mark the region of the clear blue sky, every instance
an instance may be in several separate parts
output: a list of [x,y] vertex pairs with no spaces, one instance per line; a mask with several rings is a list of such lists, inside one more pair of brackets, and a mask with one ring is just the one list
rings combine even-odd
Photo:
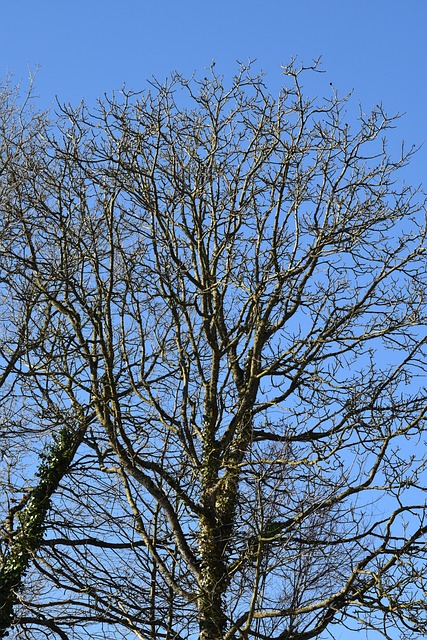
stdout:
[[308,91],[330,91],[330,81],[342,95],[353,89],[366,111],[382,100],[389,113],[401,112],[406,114],[399,124],[395,139],[424,145],[412,163],[407,175],[410,182],[427,184],[427,0],[247,0],[218,0],[211,2],[200,0],[101,0],[6,0],[2,3],[0,30],[0,79],[13,70],[16,81],[26,83],[29,70],[39,66],[36,89],[43,107],[53,104],[56,94],[60,101],[78,103],[83,96],[90,104],[103,94],[122,87],[125,82],[129,89],[141,90],[152,75],[161,80],[173,69],[188,75],[195,70],[202,72],[215,59],[219,71],[231,76],[236,69],[236,60],[257,59],[259,67],[268,73],[272,90],[280,84],[280,64],[286,64],[293,55],[306,64],[320,56],[325,74],[317,79],[316,87],[306,86]]
[[26,80],[29,69],[40,65],[36,88],[43,105],[53,103],[55,94],[62,101],[78,102],[83,97],[90,103],[105,92],[120,89],[123,83],[135,90],[143,89],[147,78],[153,75],[162,80],[174,68],[184,74],[202,70],[215,60],[220,71],[231,75],[236,68],[236,60],[257,59],[259,67],[268,72],[272,89],[280,83],[280,66],[294,56],[306,64],[322,55],[323,78],[325,90],[331,81],[341,94],[353,89],[366,111],[381,100],[389,112],[404,111],[406,115],[400,123],[397,136],[413,143],[426,143],[411,167],[411,181],[427,183],[425,172],[427,165],[427,4],[426,0],[281,0],[217,0],[211,3],[200,0],[151,0],[71,0],[11,0],[2,4],[0,35],[0,77],[4,78],[8,71],[13,71],[17,80]]

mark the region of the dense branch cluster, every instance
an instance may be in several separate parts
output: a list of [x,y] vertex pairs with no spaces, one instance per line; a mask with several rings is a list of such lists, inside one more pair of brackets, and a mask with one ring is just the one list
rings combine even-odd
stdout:
[[208,78],[187,80],[177,74],[165,86],[155,83],[144,93],[123,92],[99,103],[97,109],[63,107],[54,121],[34,113],[5,86],[0,103],[0,278],[1,490],[5,497],[0,514],[0,638],[14,628],[19,638],[182,640],[305,640],[326,637],[335,623],[351,629],[372,628],[387,638],[394,627],[409,639],[427,635],[426,590],[425,428],[427,407],[423,378],[426,353],[426,283],[425,206],[421,195],[396,179],[411,154],[390,158],[383,135],[394,123],[379,106],[367,117],[362,111],[355,131],[345,121],[346,102],[333,91],[324,101],[306,99],[300,86],[305,69],[284,68],[284,86],[277,96],[270,95],[263,79],[244,66],[228,86],[212,69]]

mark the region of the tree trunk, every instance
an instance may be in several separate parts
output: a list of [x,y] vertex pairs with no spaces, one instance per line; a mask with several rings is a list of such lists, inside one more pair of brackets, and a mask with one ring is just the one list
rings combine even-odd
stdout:
[[200,590],[198,604],[200,620],[200,633],[199,640],[222,640],[225,634],[227,621],[223,611],[223,604],[224,596],[228,583],[226,567],[224,560],[225,542],[220,530],[216,523],[205,520],[201,523],[200,541],[199,545],[201,558],[201,571]]

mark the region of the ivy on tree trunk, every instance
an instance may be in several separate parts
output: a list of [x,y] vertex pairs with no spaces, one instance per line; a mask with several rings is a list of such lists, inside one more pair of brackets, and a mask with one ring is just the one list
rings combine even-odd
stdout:
[[66,426],[54,437],[54,441],[42,455],[40,464],[37,471],[38,482],[25,499],[25,505],[19,516],[19,526],[10,538],[10,546],[0,570],[0,638],[7,637],[14,621],[14,607],[19,601],[19,592],[33,555],[39,547],[45,530],[45,521],[50,507],[51,499],[67,471],[82,440],[86,429],[86,424],[75,429]]

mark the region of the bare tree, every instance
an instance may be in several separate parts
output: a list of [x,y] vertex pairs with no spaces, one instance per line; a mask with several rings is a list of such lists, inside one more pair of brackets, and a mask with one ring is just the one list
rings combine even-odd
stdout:
[[124,92],[100,102],[96,111],[64,107],[54,124],[43,123],[20,154],[3,130],[1,152],[10,156],[1,174],[1,290],[5,310],[1,358],[4,371],[2,428],[6,444],[20,438],[21,461],[30,463],[27,486],[16,480],[20,467],[9,445],[1,447],[10,467],[3,484],[16,499],[3,513],[0,638],[13,626],[18,638],[111,638],[228,640],[247,639],[304,640],[329,637],[333,625],[373,629],[387,639],[396,627],[404,638],[427,636],[425,607],[426,531],[424,434],[427,406],[423,376],[426,351],[426,293],[425,204],[419,192],[398,181],[397,171],[406,164],[412,152],[393,160],[382,136],[396,122],[379,107],[367,116],[361,111],[356,131],[345,123],[346,100],[334,93],[322,101],[305,99],[300,83],[306,69],[284,68],[285,84],[277,98],[268,93],[264,80],[243,66],[228,87],[213,70],[202,80],[178,77],[140,94]]

